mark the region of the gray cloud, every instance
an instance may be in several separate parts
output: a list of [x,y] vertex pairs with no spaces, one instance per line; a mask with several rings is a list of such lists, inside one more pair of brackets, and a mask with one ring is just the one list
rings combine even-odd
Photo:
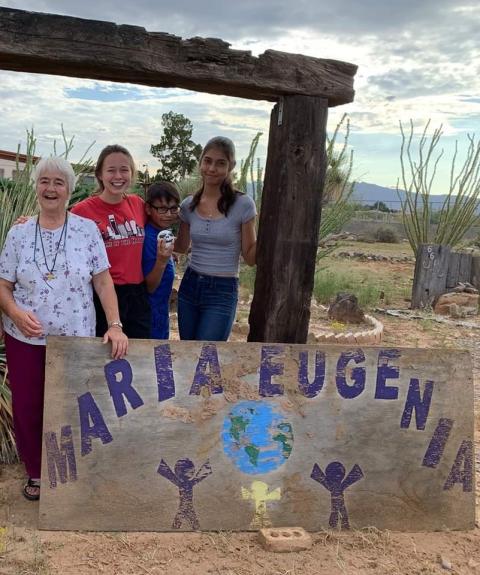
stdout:
[[463,84],[458,78],[449,73],[440,75],[433,71],[427,69],[417,70],[395,69],[383,74],[369,77],[369,83],[371,88],[377,88],[378,92],[382,97],[390,100],[393,98],[407,98],[436,95],[454,94],[462,90]]
[[[138,0],[134,3],[121,3],[116,0],[104,0],[100,3],[82,2],[75,0],[25,0],[21,2],[4,0],[4,6],[22,9],[63,14],[92,19],[111,21],[118,23],[139,25],[153,31],[165,31],[186,37],[194,35],[220,37],[228,40],[245,39],[250,36],[268,39],[291,29],[312,30],[326,36],[342,34],[349,38],[356,35],[382,37],[398,35],[414,26],[427,29],[446,20],[453,29],[460,23],[468,27],[469,13],[458,12],[458,0],[404,0],[400,2],[390,2],[386,0],[338,0],[334,2],[303,0],[292,1],[256,0],[245,0],[236,3],[198,2],[190,0],[178,0],[174,2],[159,2],[155,0]],[[466,7],[477,7],[477,0],[466,0],[460,5]]]
[[[195,2],[191,0],[138,0],[129,3],[110,0],[98,2],[71,0],[2,0],[2,6],[141,26],[150,31],[168,32],[185,38],[196,36],[223,38],[235,47],[248,47],[255,51],[262,51],[269,46],[290,51],[295,39],[313,55],[331,45],[328,57],[338,57],[361,65],[357,77],[355,103],[330,111],[330,126],[334,126],[336,117],[347,111],[352,118],[352,142],[374,142],[382,147],[398,138],[398,119],[404,115],[414,118],[418,126],[429,117],[466,131],[480,130],[478,96],[480,89],[480,7],[477,0],[403,0],[399,2],[384,0],[278,0],[245,0],[235,3]],[[96,139],[98,147],[114,138],[130,144],[139,160],[151,162],[148,156],[149,144],[158,140],[161,132],[161,114],[171,109],[186,115],[194,122],[196,141],[204,142],[215,132],[225,133],[239,142],[242,156],[248,151],[248,144],[257,130],[264,130],[260,151],[262,155],[267,142],[270,106],[233,99],[228,100],[187,97],[179,90],[162,91],[144,87],[132,89],[136,105],[125,103],[112,92],[122,89],[105,84],[105,92],[112,91],[110,98],[104,97],[98,102],[72,98],[82,88],[92,89],[93,83],[56,78],[58,84],[44,76],[23,75],[16,82],[11,74],[0,71],[0,115],[3,119],[2,132],[3,146],[12,147],[27,126],[35,125],[36,131],[45,137],[57,128],[59,120],[65,122],[70,131],[78,134],[82,145]],[[392,184],[385,172],[378,182]],[[362,150],[359,144],[355,154],[361,164]],[[365,166],[370,161],[366,155],[363,160]],[[338,46],[342,56],[335,55]],[[46,147],[50,142],[39,142]]]

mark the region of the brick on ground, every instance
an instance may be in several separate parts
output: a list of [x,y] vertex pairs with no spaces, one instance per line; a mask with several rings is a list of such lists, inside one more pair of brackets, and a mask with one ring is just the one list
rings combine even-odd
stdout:
[[278,528],[264,528],[259,531],[259,539],[262,545],[266,550],[274,552],[290,552],[306,550],[311,548],[312,544],[312,537],[302,527],[280,527]]

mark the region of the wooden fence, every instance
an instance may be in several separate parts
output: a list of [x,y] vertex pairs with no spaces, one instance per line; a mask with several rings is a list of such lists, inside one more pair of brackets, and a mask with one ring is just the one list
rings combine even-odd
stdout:
[[436,297],[452,289],[460,282],[469,282],[480,291],[480,257],[467,253],[452,252],[449,246],[430,244],[421,244],[417,254],[411,304],[412,309],[430,307]]

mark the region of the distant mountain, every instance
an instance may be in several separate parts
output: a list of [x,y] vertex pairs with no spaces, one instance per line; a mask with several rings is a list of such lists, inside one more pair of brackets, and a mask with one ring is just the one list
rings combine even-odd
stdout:
[[[401,210],[401,203],[399,198],[399,194],[403,201],[405,200],[406,192],[400,189],[398,193],[395,188],[383,187],[375,184],[364,182],[356,182],[352,196],[352,200],[361,204],[370,206],[380,201],[384,203],[390,209]],[[430,206],[433,211],[441,208],[448,195],[443,194],[441,195],[430,195]],[[252,188],[251,184],[247,184],[247,194],[252,196]],[[476,213],[480,213],[480,206]]]
[[[365,182],[356,182],[352,196],[353,200],[365,205],[372,205],[378,201],[384,202],[386,206],[392,209],[399,210],[401,207],[401,203],[399,197],[399,193],[403,201],[405,200],[406,192],[400,189],[398,194],[395,188],[388,188]],[[441,208],[447,196],[445,195],[430,195],[430,205],[433,210]]]

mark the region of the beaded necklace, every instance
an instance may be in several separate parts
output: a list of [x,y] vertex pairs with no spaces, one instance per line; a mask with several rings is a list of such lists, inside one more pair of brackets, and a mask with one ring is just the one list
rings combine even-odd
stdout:
[[47,272],[43,274],[43,278],[45,282],[47,282],[56,279],[55,270],[55,266],[58,254],[62,243],[62,238],[64,241],[64,247],[65,249],[66,238],[66,234],[68,217],[68,213],[66,213],[65,219],[55,253],[52,265],[49,267],[47,262],[47,258],[44,246],[42,235],[39,224],[39,218],[37,218],[36,225],[35,233],[34,252],[34,261],[38,269],[42,273],[36,259],[37,238],[40,237],[40,242],[45,265]]

